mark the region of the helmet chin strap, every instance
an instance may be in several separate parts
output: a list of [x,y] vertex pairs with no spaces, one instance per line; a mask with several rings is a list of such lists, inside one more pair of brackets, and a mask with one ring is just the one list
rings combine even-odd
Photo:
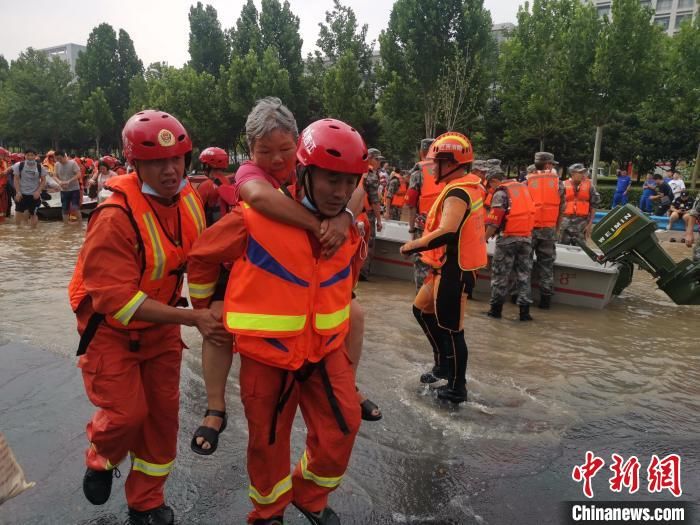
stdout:
[[[439,182],[445,179],[463,167],[461,165],[457,165],[457,167],[456,167],[443,176],[440,177],[436,177],[436,182]],[[438,174],[439,176],[441,170],[440,170],[438,166]]]

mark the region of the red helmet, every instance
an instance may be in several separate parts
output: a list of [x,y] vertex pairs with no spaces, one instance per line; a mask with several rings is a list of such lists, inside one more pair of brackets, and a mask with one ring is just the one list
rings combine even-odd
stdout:
[[110,169],[114,169],[119,163],[118,159],[109,155],[105,155],[99,159],[99,163],[100,162],[104,164]]
[[25,160],[25,155],[22,153],[13,153],[10,155],[10,159],[12,163],[20,162]]
[[0,147],[0,158],[2,158],[10,156],[10,152],[4,148]]
[[213,168],[217,168],[224,169],[228,167],[229,161],[228,153],[224,149],[217,147],[208,147],[202,151],[199,157],[200,162],[206,166]]
[[426,159],[433,160],[450,157],[459,164],[466,164],[474,161],[474,153],[470,140],[464,135],[457,132],[446,132],[435,139],[431,146]]
[[190,153],[192,149],[192,142],[184,126],[174,117],[168,113],[157,110],[143,110],[132,116],[126,123],[122,132],[123,152],[128,162],[133,165],[133,160],[150,160],[175,157]]
[[300,135],[297,148],[297,158],[303,166],[314,166],[336,172],[361,175],[368,171],[368,155],[365,143],[359,132],[347,124],[339,120],[328,118],[311,123]]

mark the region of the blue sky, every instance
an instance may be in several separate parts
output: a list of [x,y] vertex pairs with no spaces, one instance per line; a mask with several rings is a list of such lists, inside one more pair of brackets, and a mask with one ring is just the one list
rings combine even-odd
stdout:
[[[124,28],[133,39],[138,54],[146,65],[155,61],[165,61],[178,67],[189,59],[187,48],[188,13],[192,0],[73,0],[69,2],[58,2],[46,0],[27,0],[9,5],[9,0],[0,0],[0,7],[3,29],[0,33],[0,52],[7,60],[15,59],[26,47],[44,48],[71,42],[84,45],[92,28],[103,22],[110,23],[115,29]],[[333,0],[290,0],[291,8],[300,18],[300,31],[304,40],[304,54],[314,49],[318,33],[318,23],[324,20],[324,12],[332,8]],[[360,24],[369,24],[369,38],[375,39],[388,22],[393,0],[346,0],[342,3],[353,6]],[[525,0],[485,0],[486,7],[491,11],[494,22],[514,22],[519,4]],[[223,27],[235,25],[244,0],[203,0],[216,8]]]

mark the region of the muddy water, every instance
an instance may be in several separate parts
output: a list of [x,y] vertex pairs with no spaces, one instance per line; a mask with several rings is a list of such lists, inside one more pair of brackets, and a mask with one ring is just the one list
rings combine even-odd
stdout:
[[[363,424],[345,482],[331,500],[345,523],[561,523],[561,501],[582,499],[581,488],[571,480],[571,467],[582,462],[587,449],[609,460],[611,452],[638,456],[642,464],[642,495],[620,496],[609,493],[606,472],[594,480],[597,499],[669,499],[663,495],[644,495],[644,473],[651,454],[680,453],[683,459],[683,501],[700,502],[700,329],[700,307],[678,307],[657,290],[649,277],[638,271],[633,284],[603,312],[556,305],[551,312],[534,311],[535,323],[518,323],[514,306],[507,306],[501,322],[484,318],[487,298],[479,297],[470,303],[466,329],[469,352],[469,403],[458,408],[440,403],[416,380],[431,359],[428,345],[411,316],[412,285],[384,279],[362,284],[358,296],[367,313],[365,350],[357,382],[384,411],[383,421]],[[11,224],[0,225],[0,344],[23,343],[59,356],[70,368],[77,338],[65,291],[83,234],[79,228],[43,222],[37,231],[18,230]],[[168,485],[169,500],[176,509],[181,523],[242,523],[248,507],[244,458],[246,433],[237,388],[237,365],[229,380],[230,425],[215,456],[203,459],[189,453],[189,438],[204,407],[197,332],[185,328],[183,336],[190,347],[183,364],[179,463]],[[48,474],[43,485],[0,508],[0,523],[118,523],[123,517],[123,495],[99,509],[84,504],[80,491],[82,429],[90,407],[84,407],[72,430],[75,435],[64,452],[71,475]],[[3,428],[2,407],[13,401],[0,400],[0,429],[16,441],[30,438],[15,417],[11,428]],[[78,372],[64,372],[77,380],[58,386],[56,395],[81,399]],[[302,450],[303,426],[298,420],[293,437],[295,454]],[[677,258],[689,256],[689,251],[678,244],[662,243]],[[68,424],[57,414],[43,420],[42,426],[59,428]],[[304,523],[297,513],[287,511],[289,523]],[[34,388],[22,396],[47,396],[46,392]],[[48,367],[45,380],[50,381],[53,368]]]

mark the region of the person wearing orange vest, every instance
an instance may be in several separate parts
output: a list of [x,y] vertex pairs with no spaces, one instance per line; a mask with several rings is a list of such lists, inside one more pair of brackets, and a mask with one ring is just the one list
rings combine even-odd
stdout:
[[571,178],[564,183],[565,195],[565,208],[560,230],[560,244],[579,246],[578,243],[585,243],[590,236],[596,209],[600,203],[600,195],[591,181],[587,176],[587,170],[583,164],[577,163],[569,167]]
[[114,193],[91,214],[86,236],[69,288],[70,305],[76,315],[80,340],[78,355],[87,396],[98,408],[87,426],[86,472],[83,481],[83,493],[92,504],[102,505],[110,498],[113,474],[119,475],[118,465],[130,454],[131,466],[125,486],[130,525],[161,525],[174,523],[174,512],[164,501],[164,486],[175,460],[177,445],[180,367],[183,347],[179,325],[195,326],[203,335],[214,340],[226,340],[227,336],[220,319],[209,310],[182,309],[181,291],[188,253],[205,227],[204,213],[198,197],[186,178],[185,167],[189,162],[192,146],[188,133],[179,121],[169,114],[154,110],[144,110],[131,117],[123,128],[122,137],[125,156],[138,168],[136,173],[111,178],[106,185]]
[[42,165],[46,168],[49,173],[52,177],[54,174],[56,161],[55,154],[55,150],[49,150],[46,155],[42,163]]
[[532,236],[532,254],[535,258],[533,262],[533,268],[539,277],[540,301],[538,305],[540,309],[549,309],[554,291],[554,264],[556,257],[556,243],[565,205],[564,186],[554,168],[555,164],[554,155],[548,152],[536,152],[535,157],[535,171],[527,176],[525,183],[535,205],[535,221]]
[[[328,258],[322,257],[321,243],[304,229],[269,218],[243,202],[204,233],[190,254],[188,268],[193,281],[215,283],[219,277],[221,262],[234,261],[224,298],[223,317],[226,329],[235,336],[235,351],[241,355],[240,381],[241,397],[248,422],[248,447],[247,466],[250,479],[249,495],[255,509],[248,515],[248,523],[272,525],[282,523],[285,509],[291,502],[314,524],[339,524],[338,516],[328,505],[329,494],[339,486],[349,461],[360,420],[353,370],[344,345],[349,330],[351,294],[362,262],[355,257],[360,245],[360,234],[354,227],[338,250]],[[297,150],[299,180],[305,207],[323,219],[343,214],[367,165],[367,148],[358,132],[343,122],[331,118],[314,122],[300,134]],[[306,448],[292,474],[289,469],[291,427],[299,406],[307,425]],[[207,304],[206,297],[194,301],[194,307]]]
[[403,174],[396,167],[392,172],[386,189],[385,200],[385,212],[384,219],[397,220],[401,220],[401,213],[406,201],[406,194],[408,187],[408,182]]
[[495,251],[491,264],[491,291],[490,310],[486,313],[490,317],[500,319],[502,315],[503,304],[510,291],[510,277],[514,275],[521,321],[533,320],[528,311],[531,303],[530,294],[530,283],[532,266],[531,249],[531,238],[534,225],[535,206],[526,186],[513,180],[504,181],[505,176],[501,168],[492,168],[487,177],[490,185],[496,187],[493,197],[491,207],[486,219],[486,239],[498,234]]
[[[422,140],[420,144],[419,159],[412,169],[409,175],[409,182],[406,197],[406,205],[408,209],[409,217],[408,221],[409,225],[409,232],[412,236],[413,240],[418,239],[422,236],[425,224],[425,219],[432,203],[428,204],[428,200],[422,194],[425,177],[424,176],[424,170],[429,171],[428,166],[432,166],[432,162],[426,160],[430,147],[435,140],[431,138],[427,138]],[[421,288],[430,271],[430,267],[423,262],[419,253],[414,256],[414,280],[417,292]],[[430,197],[433,201],[440,192]],[[426,194],[428,189],[426,186]]]
[[207,226],[211,226],[226,213],[227,206],[221,200],[219,194],[219,188],[231,185],[231,180],[224,171],[229,166],[229,158],[228,154],[224,149],[216,147],[208,147],[201,152],[199,159],[204,168],[207,179],[197,187],[197,191],[203,203],[207,220]]
[[380,151],[375,148],[370,148],[368,155],[368,169],[360,181],[365,193],[364,206],[364,212],[366,213],[370,223],[370,233],[367,254],[360,277],[361,280],[367,280],[371,272],[371,264],[374,256],[376,237],[376,232],[382,230],[382,217],[380,203],[380,190],[379,169],[382,157]]
[[422,238],[405,243],[399,250],[404,254],[420,253],[423,260],[433,270],[417,294],[413,307],[413,313],[431,345],[434,353],[434,365],[431,371],[421,375],[420,382],[430,384],[446,378],[447,384],[437,388],[438,398],[458,404],[467,400],[466,377],[468,351],[463,328],[463,319],[466,302],[465,292],[474,285],[476,270],[487,266],[483,201],[484,192],[479,177],[469,173],[474,157],[472,146],[467,137],[457,132],[447,132],[434,140],[427,158],[434,162],[435,182],[445,184],[428,213]]

